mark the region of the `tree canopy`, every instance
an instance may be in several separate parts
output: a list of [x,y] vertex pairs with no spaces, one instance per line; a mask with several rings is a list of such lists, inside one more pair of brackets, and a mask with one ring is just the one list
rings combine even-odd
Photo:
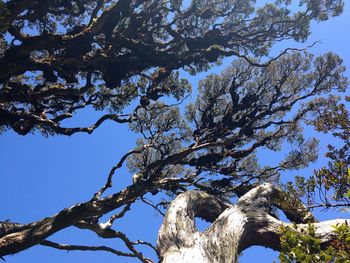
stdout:
[[[342,241],[350,237],[344,220],[318,223],[308,209],[318,207],[348,207],[350,203],[349,142],[349,113],[337,94],[344,92],[348,85],[342,58],[331,52],[318,56],[312,55],[307,49],[287,48],[274,57],[270,56],[271,46],[286,39],[304,43],[310,34],[310,24],[327,20],[342,13],[344,1],[314,0],[300,0],[297,6],[289,0],[277,0],[258,6],[255,1],[225,0],[188,1],[168,0],[163,1],[113,0],[69,1],[63,0],[47,1],[9,0],[0,4],[0,132],[14,131],[20,136],[39,132],[46,136],[92,133],[105,121],[114,121],[118,125],[128,125],[130,132],[137,133],[136,147],[125,153],[110,171],[105,184],[86,201],[61,210],[55,215],[32,223],[0,221],[0,256],[4,257],[21,251],[38,244],[64,250],[103,250],[120,256],[137,258],[143,262],[152,261],[136,248],[143,245],[153,248],[159,259],[168,262],[182,254],[193,233],[193,218],[198,217],[213,223],[200,245],[191,241],[199,250],[208,248],[212,262],[223,262],[236,259],[239,252],[252,245],[262,245],[281,251],[281,262],[298,262],[307,252],[298,248],[306,242],[321,260],[341,260],[349,254],[349,246],[341,247]],[[163,216],[168,209],[156,245],[143,241],[133,241],[112,224],[123,217],[137,201],[150,205]],[[297,177],[294,182],[282,184],[280,177],[284,171],[305,168],[318,157],[317,139],[304,137],[304,125],[312,125],[319,131],[332,133],[343,141],[343,147],[329,146],[330,163],[310,177]],[[66,245],[49,241],[51,235],[70,226],[89,230],[106,239],[113,238],[120,239],[125,245],[125,250],[106,246]],[[190,82],[184,77],[184,71],[194,75],[220,64],[225,57],[233,58],[231,64],[221,73],[209,75],[200,81],[194,101],[188,99],[192,89]],[[233,215],[252,224],[251,231],[238,235],[234,230],[230,239],[219,234]],[[284,159],[266,165],[259,162],[258,150],[285,151]],[[130,185],[115,192],[111,184],[119,184],[114,172],[126,165],[130,172]],[[83,109],[100,112],[101,116],[89,126],[79,126],[79,114]],[[275,209],[281,209],[294,226],[283,227]],[[233,246],[216,254],[215,247],[229,240]],[[334,243],[345,253],[340,255],[328,247]],[[102,218],[111,212],[115,213],[106,222]],[[78,123],[73,127],[67,124],[69,118]],[[257,236],[256,240],[247,241],[252,234]],[[152,202],[145,199],[145,195],[152,196]],[[333,238],[320,234],[318,228]],[[210,246],[214,237],[217,241],[216,245]],[[174,253],[174,243],[179,249]],[[336,231],[331,227],[337,223]]]
[[[45,133],[53,133],[70,135],[76,132],[92,132],[103,120],[110,119],[119,122],[128,122],[132,119],[117,114],[137,96],[145,96],[141,103],[147,103],[147,99],[155,100],[164,94],[173,95],[178,99],[186,91],[186,87],[173,71],[182,67],[193,73],[206,69],[221,57],[234,55],[239,57],[267,55],[269,49],[274,42],[286,39],[305,40],[309,34],[310,22],[314,20],[319,21],[341,13],[342,9],[342,1],[301,1],[301,8],[292,13],[289,7],[291,1],[278,1],[255,9],[253,1],[193,1],[189,3],[181,1],[54,1],[42,3],[25,0],[21,1],[9,1],[2,4],[1,26],[2,30],[1,75],[1,105],[2,127],[10,128],[23,135],[35,129],[41,130]],[[106,109],[112,111],[112,115],[105,115],[90,127],[64,128],[59,124],[64,120],[71,117],[78,109],[91,106],[98,110]]]

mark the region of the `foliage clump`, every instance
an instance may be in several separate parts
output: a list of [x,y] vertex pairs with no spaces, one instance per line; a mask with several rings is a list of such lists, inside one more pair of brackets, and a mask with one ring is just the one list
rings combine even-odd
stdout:
[[290,226],[282,226],[280,230],[281,236],[281,249],[279,259],[281,263],[325,263],[323,262],[332,263],[350,263],[350,227],[348,224],[334,225],[334,234],[336,237],[326,247],[322,246],[320,239],[316,238],[316,229],[313,224],[309,224],[304,229],[298,229],[296,225]]

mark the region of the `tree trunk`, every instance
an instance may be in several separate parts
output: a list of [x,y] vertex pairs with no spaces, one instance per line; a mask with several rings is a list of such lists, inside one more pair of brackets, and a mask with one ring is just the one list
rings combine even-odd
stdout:
[[[272,212],[274,206],[285,212],[288,219],[298,224],[298,229],[307,228],[309,222],[315,221],[311,213],[300,203],[291,203],[280,189],[270,184],[266,183],[250,191],[239,199],[234,206],[208,194],[198,191],[189,191],[180,195],[171,203],[159,232],[158,241],[158,248],[162,263],[191,263],[195,262],[212,263],[237,262],[237,255],[242,251],[250,246],[257,245],[279,250],[280,246],[279,235],[279,229],[282,224],[286,226],[291,224],[280,220]],[[334,238],[334,225],[345,223],[345,219],[337,219],[314,224],[316,228],[316,235],[323,243],[327,243]],[[210,227],[203,232],[196,230],[194,217],[200,217],[212,223]]]

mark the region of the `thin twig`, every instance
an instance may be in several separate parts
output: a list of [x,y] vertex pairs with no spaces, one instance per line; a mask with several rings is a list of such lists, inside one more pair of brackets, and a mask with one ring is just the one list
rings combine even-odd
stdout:
[[50,247],[62,250],[73,251],[73,250],[88,251],[104,251],[112,253],[119,256],[132,257],[136,257],[136,255],[132,253],[127,253],[117,250],[114,249],[107,246],[93,246],[77,245],[61,244],[47,240],[43,240],[40,244],[44,246]]
[[112,187],[112,179],[114,174],[117,169],[121,168],[126,159],[131,155],[136,153],[140,153],[145,149],[151,146],[147,144],[148,145],[144,145],[141,149],[135,149],[130,151],[126,153],[114,167],[110,170],[107,180],[106,184],[97,192],[94,195],[92,199],[94,201],[98,200],[100,197],[107,189]]
[[109,228],[112,227],[113,224],[115,220],[123,217],[127,211],[129,211],[131,206],[131,202],[130,204],[128,204],[124,207],[122,211],[116,214],[112,215],[109,219],[104,225]]
[[148,242],[140,240],[136,240],[138,241],[134,242],[135,245],[144,245],[149,247],[153,249],[158,256],[158,257],[160,256],[158,251],[156,247],[152,244]]
[[146,199],[147,198],[141,197],[140,199],[141,201],[155,209],[157,212],[163,216],[165,216],[165,213],[164,213],[159,209],[157,205],[154,205],[151,201]]
[[117,238],[123,241],[126,247],[132,252],[134,256],[141,260],[143,262],[148,263],[153,262],[149,259],[144,257],[142,253],[136,250],[134,246],[136,245],[136,243],[131,241],[125,234],[119,231],[116,231],[108,227],[107,228],[104,224],[92,223],[80,222],[75,225],[75,226],[81,229],[87,229],[94,232],[95,233],[100,237],[108,239],[113,238]]

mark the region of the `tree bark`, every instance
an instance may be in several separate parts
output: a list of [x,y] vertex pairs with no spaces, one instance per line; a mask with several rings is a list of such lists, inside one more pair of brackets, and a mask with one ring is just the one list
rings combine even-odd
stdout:
[[[315,219],[302,203],[292,203],[280,189],[268,183],[266,183],[251,190],[239,199],[234,206],[213,196],[199,191],[189,191],[180,195],[171,203],[159,232],[158,241],[158,248],[162,263],[171,263],[175,262],[188,263],[198,262],[209,263],[237,262],[237,255],[250,246],[257,245],[279,250],[280,248],[279,230],[282,225],[286,226],[292,224],[280,220],[272,212],[274,207],[280,208],[292,222],[297,223],[298,230],[308,227],[308,222],[313,222],[316,228],[316,236],[321,240],[321,244],[326,244],[335,238],[333,225],[345,223],[345,219],[339,219],[315,223]],[[203,233],[197,230],[195,224],[194,217],[200,217],[212,223]]]
[[[133,202],[140,196],[149,190],[146,185],[134,184],[120,192],[104,198],[100,200],[91,200],[87,202],[77,204],[69,208],[64,209],[55,215],[29,224],[16,224],[9,222],[0,222],[0,257],[20,252],[40,243],[50,236],[59,231],[70,226],[75,226],[80,227],[79,222],[84,219],[102,215]],[[101,229],[108,231],[109,229],[101,226]]]

